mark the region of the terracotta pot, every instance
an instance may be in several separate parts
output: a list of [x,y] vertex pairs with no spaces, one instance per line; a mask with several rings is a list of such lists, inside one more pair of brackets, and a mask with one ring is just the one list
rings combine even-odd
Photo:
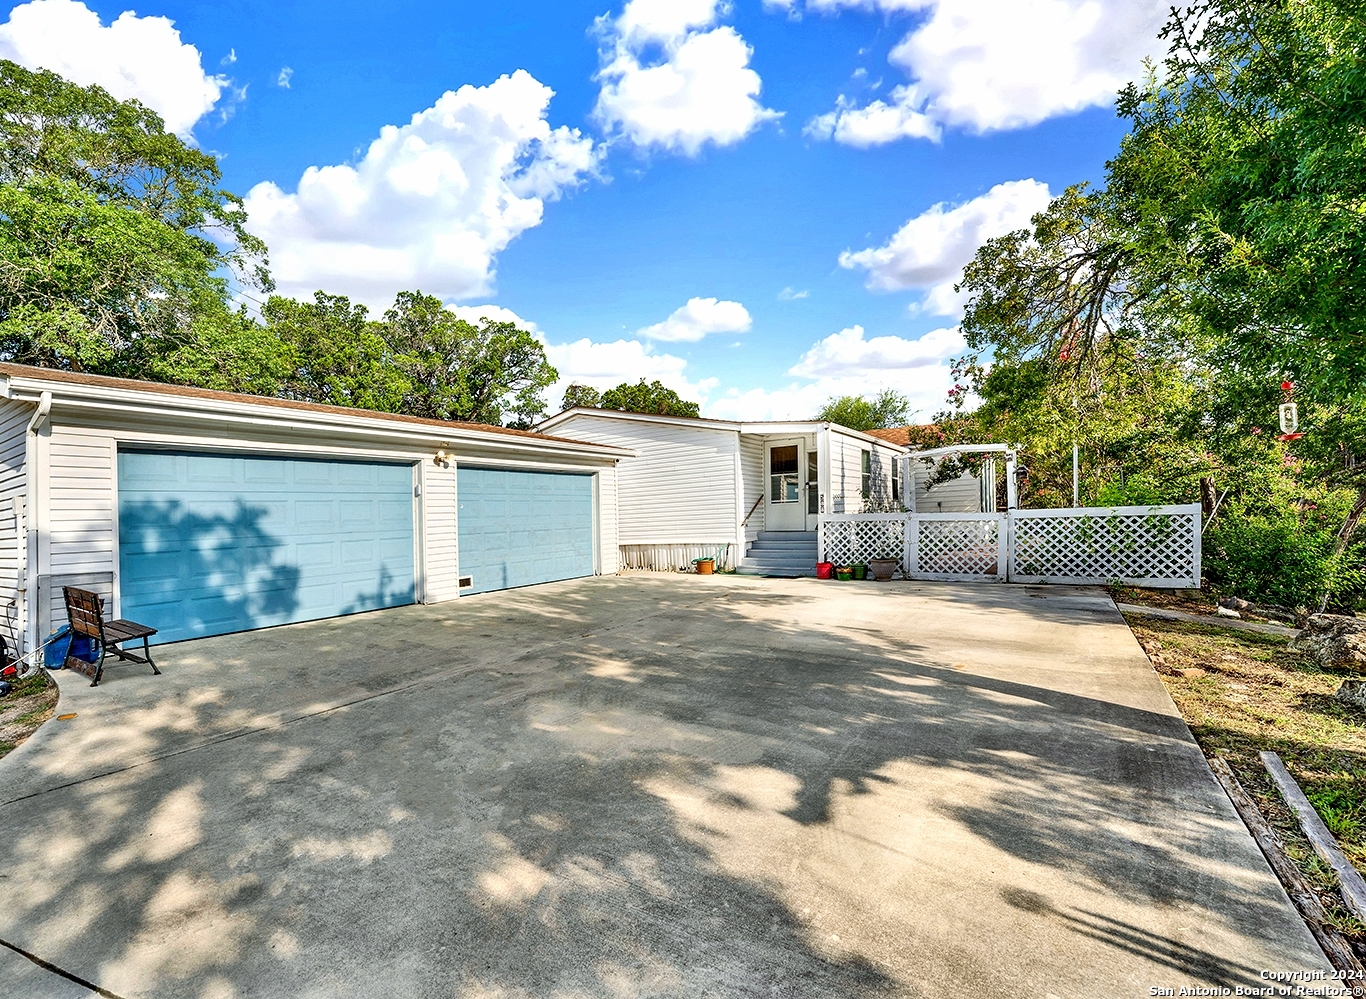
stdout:
[[714,559],[702,559],[695,563],[697,573],[705,575],[714,574],[715,564]]
[[871,559],[868,564],[873,579],[877,581],[887,581],[891,580],[894,572],[899,565],[899,560],[890,558],[881,558],[879,559]]

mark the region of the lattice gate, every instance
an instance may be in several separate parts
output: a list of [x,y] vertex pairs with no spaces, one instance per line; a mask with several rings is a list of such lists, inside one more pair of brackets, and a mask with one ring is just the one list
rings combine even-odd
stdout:
[[1005,514],[915,514],[907,518],[905,566],[911,578],[954,581],[1002,581],[1006,580],[1008,525]]

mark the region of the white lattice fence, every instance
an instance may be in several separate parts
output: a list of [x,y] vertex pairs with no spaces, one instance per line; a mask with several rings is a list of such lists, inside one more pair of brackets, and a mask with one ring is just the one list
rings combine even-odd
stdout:
[[1012,535],[1010,574],[1011,581],[1061,583],[1106,583],[1115,581],[1149,587],[1199,587],[1201,567],[1200,506],[1196,504],[1183,506],[1011,511]]
[[826,515],[820,519],[820,559],[839,566],[860,562],[865,563],[874,558],[896,558],[904,571],[906,517],[901,514],[858,514],[854,515]]
[[1103,584],[1117,581],[1132,585],[1175,588],[1199,586],[1201,571],[1200,508],[1195,504],[1183,506],[1096,508],[1049,510],[1013,510],[1003,514],[859,514],[822,516],[820,526],[821,559],[840,565],[883,557],[900,559],[903,573],[912,578],[946,580],[1006,580],[1025,583]]
[[943,514],[939,515],[912,515],[909,519],[909,531],[906,560],[913,578],[945,580],[1001,580],[1005,578],[1006,554],[1004,542],[1006,534],[1006,517],[994,514]]

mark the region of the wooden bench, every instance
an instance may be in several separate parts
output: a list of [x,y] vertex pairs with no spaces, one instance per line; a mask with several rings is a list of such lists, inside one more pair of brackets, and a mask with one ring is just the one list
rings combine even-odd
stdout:
[[[102,675],[106,656],[111,652],[121,660],[150,665],[155,676],[161,674],[150,655],[149,638],[157,633],[157,629],[124,619],[106,622],[103,617],[103,601],[96,593],[74,587],[64,586],[63,591],[71,636],[82,636],[98,643],[99,659],[95,666],[91,686],[97,685]],[[142,656],[119,648],[120,643],[139,639],[143,639],[144,651]]]

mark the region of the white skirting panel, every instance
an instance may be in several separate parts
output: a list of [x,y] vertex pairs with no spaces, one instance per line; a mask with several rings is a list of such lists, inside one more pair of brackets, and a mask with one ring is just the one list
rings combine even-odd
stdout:
[[732,544],[664,544],[660,545],[620,545],[622,568],[658,571],[692,571],[694,559],[705,557],[718,557],[720,561],[716,568],[721,571],[735,568],[736,546]]

